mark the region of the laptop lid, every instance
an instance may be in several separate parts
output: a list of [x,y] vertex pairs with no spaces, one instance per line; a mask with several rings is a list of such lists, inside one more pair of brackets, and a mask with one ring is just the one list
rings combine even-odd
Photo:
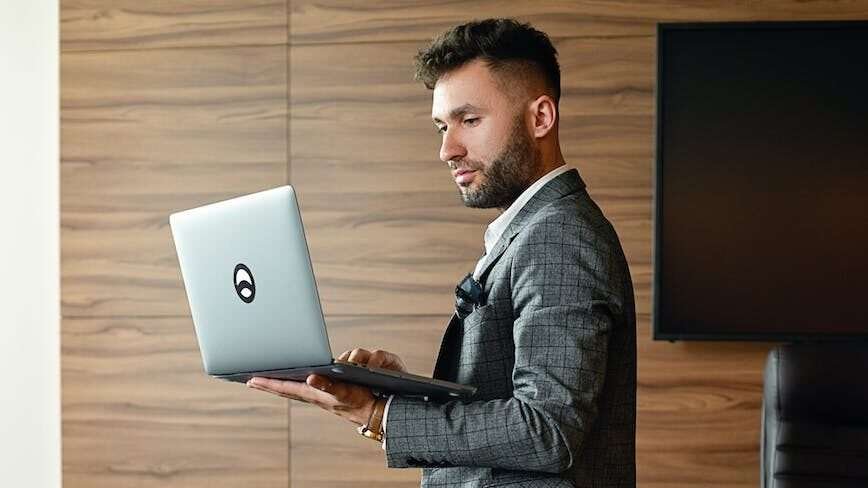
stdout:
[[332,357],[295,192],[290,185],[243,196],[170,215],[170,224],[196,333],[206,373],[216,375],[330,364]]

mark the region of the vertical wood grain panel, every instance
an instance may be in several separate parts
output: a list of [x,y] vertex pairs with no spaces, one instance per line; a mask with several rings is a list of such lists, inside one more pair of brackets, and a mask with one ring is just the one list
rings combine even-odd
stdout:
[[242,385],[212,379],[203,374],[195,337],[188,317],[170,318],[67,318],[63,320],[62,345],[63,369],[62,407],[63,411],[63,470],[65,487],[189,487],[286,486],[287,468],[287,423],[285,401],[279,398],[256,394]]
[[287,178],[287,10],[285,0],[152,2],[93,0],[61,1],[61,80],[62,398],[64,487],[136,486],[141,487],[284,487],[288,485],[288,408],[285,400],[208,378],[203,371],[168,225],[170,212],[284,184]]
[[[638,479],[640,487],[754,487],[759,483],[759,429],[763,363],[772,343],[672,343],[650,341],[652,231],[652,187],[656,22],[691,21],[849,19],[868,17],[868,0],[802,2],[786,0],[704,1],[678,0],[627,1],[457,2],[406,2],[383,0],[368,2],[296,0],[290,6],[291,74],[291,179],[300,193],[313,258],[334,344],[383,347],[418,358],[437,349],[444,323],[429,318],[449,312],[453,285],[475,262],[481,249],[483,228],[495,215],[463,208],[437,152],[439,141],[430,126],[430,92],[412,81],[412,58],[418,48],[447,27],[475,18],[512,15],[549,33],[559,51],[563,85],[561,139],[567,162],[581,171],[591,194],[617,229],[628,258],[636,292],[639,340]],[[339,422],[307,407],[293,407],[291,480],[301,486],[334,486],[346,482],[347,473],[330,472],[318,461],[317,452],[328,452],[352,463],[354,476],[391,486],[416,486],[416,480],[385,469],[382,454],[368,450]]]
[[286,134],[286,56],[284,46],[62,53],[62,163],[62,311],[65,316],[187,315],[188,309],[167,222],[169,213],[229,197],[279,185],[285,182]]

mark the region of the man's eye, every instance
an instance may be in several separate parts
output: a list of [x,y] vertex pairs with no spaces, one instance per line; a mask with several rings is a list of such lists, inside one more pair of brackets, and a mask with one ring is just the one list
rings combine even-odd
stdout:
[[478,123],[479,119],[480,118],[472,117],[470,118],[464,119],[464,123],[467,125],[475,125]]
[[438,134],[443,134],[446,130],[446,126],[440,126],[435,128]]

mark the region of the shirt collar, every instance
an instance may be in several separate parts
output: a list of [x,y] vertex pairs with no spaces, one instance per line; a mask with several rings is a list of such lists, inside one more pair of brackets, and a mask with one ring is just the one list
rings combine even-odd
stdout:
[[484,242],[486,254],[490,252],[508,226],[524,205],[547,183],[563,173],[571,169],[568,165],[564,164],[554,169],[536,181],[521,194],[504,212],[488,225],[484,235]]

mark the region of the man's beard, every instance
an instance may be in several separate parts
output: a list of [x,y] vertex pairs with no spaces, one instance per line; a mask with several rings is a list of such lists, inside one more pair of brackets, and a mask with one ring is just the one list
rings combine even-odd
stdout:
[[458,189],[465,206],[473,208],[497,208],[506,209],[531,185],[530,179],[540,163],[539,151],[534,147],[530,136],[524,126],[522,117],[517,117],[515,122],[507,145],[486,169],[477,170],[485,177],[478,188],[473,191],[470,186]]

